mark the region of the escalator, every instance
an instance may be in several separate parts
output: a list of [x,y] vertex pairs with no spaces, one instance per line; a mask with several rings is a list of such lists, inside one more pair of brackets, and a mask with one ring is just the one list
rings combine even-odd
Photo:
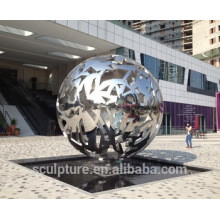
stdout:
[[16,80],[9,79],[5,80],[1,77],[0,82],[0,91],[3,95],[7,101],[9,105],[16,105],[16,106],[20,112],[29,123],[32,127],[36,134],[49,136],[54,135],[54,125],[56,125],[56,119],[53,114],[51,114],[46,110],[41,105],[32,95],[28,88],[25,88],[24,83],[22,83]]

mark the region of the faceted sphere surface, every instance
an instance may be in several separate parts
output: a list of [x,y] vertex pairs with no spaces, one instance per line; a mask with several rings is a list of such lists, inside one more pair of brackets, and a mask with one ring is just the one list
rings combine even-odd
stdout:
[[72,145],[81,152],[89,156],[107,159],[129,157],[144,149],[153,139],[158,132],[162,120],[163,110],[163,101],[160,89],[156,81],[150,72],[144,67],[131,59],[116,55],[108,55],[91,58],[83,62],[74,68],[67,76],[61,85],[57,100],[57,114],[59,126]]

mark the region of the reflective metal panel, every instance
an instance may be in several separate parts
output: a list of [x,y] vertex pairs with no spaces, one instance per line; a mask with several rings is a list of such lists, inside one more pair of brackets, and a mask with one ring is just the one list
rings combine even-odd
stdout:
[[72,145],[81,152],[89,156],[108,158],[129,157],[144,149],[153,140],[159,129],[162,120],[163,108],[163,101],[160,89],[157,83],[150,72],[144,67],[131,59],[116,55],[109,55],[91,58],[83,62],[77,66],[70,72],[61,85],[57,101],[57,115],[59,124],[61,129]]

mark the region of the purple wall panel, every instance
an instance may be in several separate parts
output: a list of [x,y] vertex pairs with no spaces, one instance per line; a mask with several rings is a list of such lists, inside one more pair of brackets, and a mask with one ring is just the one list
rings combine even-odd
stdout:
[[216,104],[217,108],[216,111],[217,125],[217,130],[220,130],[220,93],[219,91],[216,95]]
[[[171,114],[172,126],[172,127],[177,129],[184,128],[187,122],[190,122],[194,128],[195,116],[196,115],[203,115],[205,116],[206,124],[206,130],[212,130],[214,129],[213,112],[214,108],[212,107],[201,106],[188,104],[179,103],[169,102],[164,101],[164,113],[166,113]],[[220,111],[219,113],[219,129],[220,127]],[[219,112],[220,110],[220,95],[219,97]]]

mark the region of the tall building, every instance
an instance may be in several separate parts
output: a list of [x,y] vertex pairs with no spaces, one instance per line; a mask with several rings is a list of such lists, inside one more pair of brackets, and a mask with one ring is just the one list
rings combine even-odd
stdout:
[[[200,121],[200,130],[211,132],[217,127],[220,133],[220,69],[177,50],[160,43],[145,35],[142,35],[118,21],[92,20],[87,20],[23,21],[11,21],[0,21],[0,100],[3,104],[3,99],[15,109],[19,106],[19,110],[34,128],[39,134],[46,135],[51,134],[55,127],[48,116],[48,112],[54,111],[54,122],[56,119],[56,98],[61,84],[69,72],[80,63],[88,58],[100,55],[109,54],[117,54],[129,57],[144,65],[154,76],[157,80],[163,96],[164,104],[164,115],[162,125],[160,129],[160,134],[174,134],[185,133],[185,128],[186,122],[191,122],[194,127],[195,116],[198,116]],[[190,33],[190,27],[181,23],[180,21],[159,21],[155,27],[152,20],[151,29],[152,35],[164,36],[164,41],[169,34],[174,35],[173,39],[179,35],[174,42],[179,48],[183,44],[184,32]],[[47,106],[46,111],[39,111],[34,104],[34,99],[40,108]],[[23,94],[28,94],[31,90],[31,95],[27,96]],[[156,28],[164,29],[156,31]],[[169,25],[175,29],[169,28]],[[45,117],[41,116],[45,113]]]
[[220,67],[220,20],[201,20],[197,21],[193,21],[193,56],[210,64],[217,67]]
[[[170,46],[175,49],[182,51],[188,54],[192,55],[192,20],[134,20],[133,23],[133,28],[141,33],[141,34],[146,35],[157,41],[161,42]],[[129,24],[132,25],[131,21]]]

